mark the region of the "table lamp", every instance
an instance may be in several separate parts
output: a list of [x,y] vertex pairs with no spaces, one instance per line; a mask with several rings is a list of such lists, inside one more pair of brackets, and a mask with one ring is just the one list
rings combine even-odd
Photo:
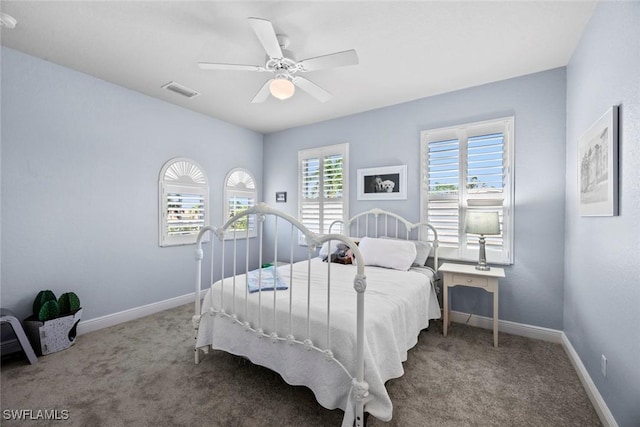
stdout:
[[469,211],[467,214],[464,229],[465,233],[480,235],[479,240],[479,263],[474,267],[478,270],[487,271],[491,269],[486,264],[485,240],[484,235],[500,235],[500,230],[499,217],[497,212],[483,212]]

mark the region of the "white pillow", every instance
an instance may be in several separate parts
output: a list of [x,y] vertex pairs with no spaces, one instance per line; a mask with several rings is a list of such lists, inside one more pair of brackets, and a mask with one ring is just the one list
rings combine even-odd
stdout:
[[417,266],[422,267],[426,265],[426,262],[430,254],[432,248],[432,244],[428,242],[423,241],[413,240],[413,242],[416,248],[417,254],[412,266]]
[[409,241],[363,237],[360,242],[359,248],[364,260],[365,265],[377,266],[399,270],[406,271],[410,268],[416,257],[417,252],[416,247],[413,243]]
[[[429,242],[416,240],[403,240],[412,242],[416,248],[416,257],[411,265],[421,267],[426,265],[426,262],[430,254],[433,245]],[[387,239],[402,240],[394,237],[384,236],[383,235],[382,239]]]

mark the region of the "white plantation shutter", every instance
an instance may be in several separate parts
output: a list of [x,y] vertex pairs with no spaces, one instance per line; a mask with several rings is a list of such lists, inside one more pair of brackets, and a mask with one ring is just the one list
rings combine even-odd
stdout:
[[343,171],[344,163],[343,154],[336,154],[324,157],[323,178],[323,190],[322,227],[322,232],[326,234],[331,223],[337,220],[346,220],[343,191],[344,187],[343,182]]
[[[302,223],[312,231],[318,233],[327,233],[331,223],[336,220],[346,220],[347,214],[348,186],[346,180],[348,175],[347,166],[348,143],[307,150],[299,151],[299,184],[300,188],[299,211],[299,217]],[[301,244],[306,243],[301,240]]]
[[426,162],[428,173],[423,175],[426,179],[426,185],[428,189],[429,201],[426,207],[427,211],[427,221],[436,228],[440,242],[442,248],[458,248],[460,244],[459,233],[459,198],[460,176],[460,157],[459,140],[456,138],[428,143]]
[[178,158],[167,161],[161,170],[159,184],[159,246],[168,246],[194,243],[199,230],[208,223],[209,202],[208,204],[209,190],[206,176],[199,165],[189,159]]
[[[501,252],[504,245],[504,221],[505,211],[504,204],[506,183],[505,183],[507,167],[505,157],[505,136],[503,132],[484,134],[468,137],[467,144],[466,180],[467,184],[467,211],[485,211],[498,212],[500,221],[500,227],[502,234],[495,236],[485,236],[487,253],[496,252]],[[471,256],[479,250],[478,235],[468,234],[466,238],[466,245],[463,249],[463,256]],[[501,261],[494,258],[494,262]]]
[[[224,196],[224,208],[223,217],[225,222],[236,214],[249,208],[255,205],[257,197],[257,193],[255,180],[250,172],[244,169],[237,168],[230,171],[225,179]],[[256,221],[255,215],[249,215],[242,220],[235,222],[229,230],[233,232],[225,235],[226,240],[234,237],[239,238],[247,237],[247,229],[248,231],[248,237],[255,237],[257,234]]]
[[299,216],[302,223],[312,231],[318,233],[320,229],[321,214],[320,187],[320,158],[316,157],[303,158],[300,161],[301,174],[300,178],[301,182],[301,194],[300,211]]
[[422,171],[421,212],[422,221],[428,221],[438,230],[441,246],[440,254],[444,258],[478,261],[478,236],[464,233],[464,220],[468,211],[493,211],[499,213],[501,234],[496,236],[486,236],[488,262],[497,263],[513,263],[513,222],[512,207],[513,175],[512,171],[513,131],[513,117],[421,132]]
[[167,207],[166,218],[167,235],[171,237],[187,235],[198,233],[199,229],[205,225],[204,219],[205,215],[204,205],[205,195],[196,189],[185,187],[181,188],[177,187],[173,187],[171,192],[165,194]]

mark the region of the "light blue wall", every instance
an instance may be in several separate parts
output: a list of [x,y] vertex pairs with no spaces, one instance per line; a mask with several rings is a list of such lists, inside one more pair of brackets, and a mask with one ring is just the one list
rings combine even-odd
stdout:
[[[515,115],[515,264],[506,268],[507,279],[501,282],[500,297],[500,319],[562,330],[564,227],[565,109],[566,77],[565,68],[544,72],[459,91],[271,134],[265,136],[264,150],[265,202],[274,204],[276,191],[288,191],[288,202],[275,206],[297,217],[297,150],[349,141],[350,192],[349,214],[353,215],[375,206],[394,211],[413,221],[419,221],[420,130]],[[408,164],[408,199],[404,201],[358,201],[356,191],[357,168]],[[453,288],[453,309],[491,317],[492,302],[489,294],[477,289]]]
[[57,294],[73,289],[80,297],[84,308],[83,319],[90,319],[193,292],[194,270],[193,246],[159,248],[158,243],[158,176],[161,168],[168,159],[178,156],[192,158],[203,167],[210,180],[212,223],[222,224],[222,187],[225,174],[234,167],[248,168],[260,182],[262,177],[262,135],[146,96],[106,82],[6,48],[2,48],[2,306],[12,308],[21,316],[27,315],[37,291],[50,288]]
[[[564,319],[565,331],[620,427],[640,426],[640,157],[640,2],[599,2],[567,69],[567,140],[565,292]],[[577,140],[611,105],[619,105],[619,184],[619,217],[580,217],[577,208]],[[600,370],[601,354],[608,358],[607,377],[603,377]]]
[[[515,264],[506,268],[508,278],[501,282],[500,319],[564,330],[620,426],[635,426],[640,421],[640,371],[638,367],[640,311],[640,179],[640,2],[600,2],[567,69],[562,68],[428,98],[263,136],[189,111],[6,48],[1,49],[2,77],[0,170],[1,198],[1,305],[16,310],[20,316],[27,315],[35,292],[48,287],[58,293],[72,289],[82,297],[86,320],[193,292],[193,246],[159,248],[157,244],[157,183],[159,170],[166,160],[175,156],[191,157],[203,166],[210,180],[214,224],[221,224],[222,180],[232,167],[247,167],[264,186],[264,193],[259,185],[259,198],[297,217],[297,150],[344,142],[350,142],[350,215],[378,206],[397,212],[416,222],[419,218],[419,131],[514,114],[516,123]],[[620,105],[620,215],[612,218],[582,218],[577,214],[576,141],[589,125],[613,104]],[[407,201],[359,202],[355,191],[357,168],[408,164],[409,192]],[[491,299],[482,291],[455,289],[453,309],[491,316]],[[275,205],[275,191],[288,191],[288,203]],[[607,379],[600,375],[601,353],[609,358]]]

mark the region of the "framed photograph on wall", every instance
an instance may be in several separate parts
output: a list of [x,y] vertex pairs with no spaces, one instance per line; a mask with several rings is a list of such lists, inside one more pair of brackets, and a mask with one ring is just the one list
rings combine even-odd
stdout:
[[287,201],[287,192],[281,191],[280,192],[276,192],[276,196],[275,198],[276,203],[286,203]]
[[579,212],[581,216],[618,216],[618,106],[613,106],[585,132],[578,142],[578,178],[579,200]]
[[358,200],[402,200],[407,198],[407,165],[401,165],[399,166],[392,166],[375,168],[357,169],[357,184]]

